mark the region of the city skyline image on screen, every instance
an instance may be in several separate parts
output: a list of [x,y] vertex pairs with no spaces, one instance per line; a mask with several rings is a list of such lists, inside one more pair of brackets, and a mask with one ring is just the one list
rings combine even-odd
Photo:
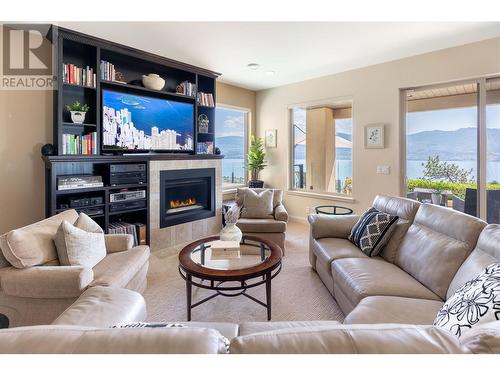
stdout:
[[194,108],[192,104],[121,92],[102,89],[102,102],[103,148],[107,149],[128,150],[142,150],[193,151],[193,132],[194,128],[193,115]]

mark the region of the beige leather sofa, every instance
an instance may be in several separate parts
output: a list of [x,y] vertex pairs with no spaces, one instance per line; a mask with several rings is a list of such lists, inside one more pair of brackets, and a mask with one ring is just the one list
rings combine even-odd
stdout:
[[[265,219],[249,218],[245,218],[241,217],[236,224],[245,235],[254,235],[275,242],[285,253],[285,234],[287,226],[288,214],[282,202],[282,191],[278,189],[256,188],[253,191],[260,193],[265,190],[273,190],[273,206],[274,208],[273,217]],[[236,195],[236,204],[242,208],[243,203],[243,195],[246,188],[238,188]]]
[[396,323],[411,324],[432,324],[444,301],[454,293],[461,285],[477,276],[486,266],[500,260],[500,225],[488,225],[480,219],[443,207],[420,203],[404,198],[377,196],[373,204],[377,209],[400,216],[395,233],[380,256],[369,258],[346,238],[357,219],[355,215],[344,217],[331,217],[311,215],[310,259],[311,264],[346,315],[345,323],[352,324]]
[[144,321],[146,314],[144,300],[140,294],[126,289],[106,287],[94,287],[86,291],[50,325],[12,328],[0,330],[0,353],[75,354],[149,353],[250,354],[351,354],[396,353],[417,354],[500,353],[500,322],[482,325],[467,332],[459,339],[445,330],[428,325],[376,324],[360,324],[348,325],[330,321],[262,322],[252,322],[244,324],[184,322],[185,327],[153,328],[109,328],[123,322]]
[[141,292],[145,290],[150,251],[148,246],[134,246],[130,235],[105,235],[107,256],[92,269],[78,266],[59,266],[57,254],[53,239],[63,219],[74,223],[79,215],[73,210],[68,210],[52,217],[22,228],[10,232],[0,236],[0,313],[9,319],[10,327],[50,323],[78,298],[88,288],[98,286],[125,288]]

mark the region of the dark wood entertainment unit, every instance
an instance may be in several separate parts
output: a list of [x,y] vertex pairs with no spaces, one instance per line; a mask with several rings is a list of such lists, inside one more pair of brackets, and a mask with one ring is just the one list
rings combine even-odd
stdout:
[[[92,209],[99,213],[91,215],[104,229],[107,234],[113,222],[141,223],[147,226],[147,243],[150,243],[149,180],[138,184],[111,185],[107,176],[110,164],[144,164],[148,180],[149,179],[149,163],[153,160],[219,159],[224,156],[209,154],[196,154],[197,144],[210,141],[215,148],[215,106],[207,106],[199,104],[196,96],[188,96],[176,92],[176,87],[181,83],[187,81],[196,85],[197,91],[212,95],[214,103],[216,95],[216,80],[219,74],[211,71],[98,38],[53,26],[50,37],[54,46],[55,76],[55,85],[53,107],[53,143],[58,155],[43,157],[46,168],[46,216],[51,216],[68,208],[70,200],[90,198],[98,199],[101,203],[78,208],[77,212],[83,209]],[[170,153],[147,153],[122,155],[104,152],[102,145],[101,92],[102,88],[113,88],[140,95],[147,95],[194,104],[194,152],[179,151]],[[145,207],[133,209],[111,212],[110,194],[127,189],[146,189]],[[63,154],[63,135],[84,136],[95,132],[95,154]],[[73,175],[97,175],[102,177],[104,186],[69,190],[58,190],[57,183],[58,177]],[[63,64],[72,64],[77,67],[91,70],[96,74],[95,85],[68,84],[64,82]],[[86,104],[90,107],[83,124],[75,124],[71,122],[70,114],[64,107],[76,101]],[[100,65],[101,59],[111,63],[123,76],[127,83],[121,83],[101,80]],[[143,87],[140,83],[142,76],[153,72],[166,80],[163,90],[154,90]],[[198,133],[198,115],[205,115],[209,122],[208,132]]]

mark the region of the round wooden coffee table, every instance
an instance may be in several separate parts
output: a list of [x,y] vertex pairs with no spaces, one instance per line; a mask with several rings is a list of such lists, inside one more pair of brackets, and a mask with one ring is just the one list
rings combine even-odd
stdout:
[[[259,304],[267,309],[267,319],[271,320],[271,280],[278,275],[281,270],[282,249],[274,243],[254,236],[244,235],[240,247],[240,257],[235,259],[212,259],[211,244],[215,241],[220,240],[218,236],[209,237],[194,242],[183,248],[179,254],[179,273],[186,282],[187,308],[187,320],[191,321],[191,310],[196,307],[218,296],[235,297],[242,295]],[[192,303],[192,286],[215,291],[215,293],[195,303]],[[265,284],[266,292],[266,299],[265,303],[248,294],[246,290]]]

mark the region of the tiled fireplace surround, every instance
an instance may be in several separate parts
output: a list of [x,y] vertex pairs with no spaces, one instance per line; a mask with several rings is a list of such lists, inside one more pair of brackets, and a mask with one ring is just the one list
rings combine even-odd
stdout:
[[[154,160],[150,162],[149,178],[150,184],[150,209],[151,247],[153,251],[164,249],[178,250],[180,246],[200,238],[218,234],[222,227],[221,209],[222,209],[222,159],[216,159],[214,160]],[[215,187],[216,215],[210,218],[198,220],[165,228],[160,228],[160,171],[164,170],[185,169],[199,169],[202,168],[215,168]]]

